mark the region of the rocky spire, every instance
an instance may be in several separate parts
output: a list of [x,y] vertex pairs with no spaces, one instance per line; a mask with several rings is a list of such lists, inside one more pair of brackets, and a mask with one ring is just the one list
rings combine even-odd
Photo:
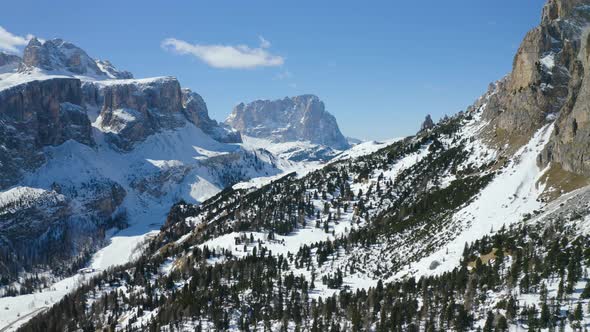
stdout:
[[434,127],[434,123],[432,119],[430,114],[429,114],[427,115],[426,115],[425,119],[422,123],[420,128],[420,132],[432,129]]

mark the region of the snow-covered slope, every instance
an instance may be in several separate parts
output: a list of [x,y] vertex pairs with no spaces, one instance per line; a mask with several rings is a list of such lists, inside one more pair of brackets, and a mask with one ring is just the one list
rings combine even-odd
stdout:
[[333,149],[322,145],[312,143],[308,141],[275,142],[269,139],[252,137],[245,135],[241,135],[245,146],[250,148],[265,149],[278,156],[285,159],[297,162],[305,161],[316,162],[325,162],[330,160],[341,153],[342,151]]
[[[114,228],[107,232],[104,247],[95,253],[90,260],[89,267],[95,271],[103,271],[110,267],[128,262],[139,254],[142,243],[158,232],[165,220],[171,206],[180,200],[198,203],[217,193],[233,182],[258,177],[278,174],[283,171],[271,164],[277,164],[273,156],[263,152],[247,151],[236,145],[217,142],[189,123],[185,127],[152,136],[128,153],[120,153],[111,149],[103,139],[104,134],[96,129],[97,146],[93,148],[73,141],[47,149],[48,159],[44,165],[34,172],[27,174],[22,182],[22,187],[16,187],[0,193],[2,204],[5,208],[15,201],[24,202],[18,197],[24,197],[28,200],[41,198],[62,201],[65,197],[49,189],[57,183],[62,188],[67,188],[68,205],[83,212],[83,205],[87,195],[92,195],[92,186],[103,178],[120,184],[127,194],[115,213],[125,213],[127,227],[120,229]],[[89,276],[85,271],[62,280],[50,278],[48,287],[34,294],[0,298],[0,306],[3,312],[0,319],[0,328],[32,312],[37,312],[57,302]],[[23,319],[17,324],[11,325],[14,329],[27,320]]]
[[[244,143],[229,145],[249,155],[264,154],[271,169],[296,170],[301,174],[272,174],[226,188],[197,205],[181,201],[173,206],[159,232],[144,239],[124,232],[93,259],[96,269],[126,260],[115,256],[117,250],[130,251],[133,246],[145,248],[134,263],[114,268],[80,287],[75,293],[25,326],[23,331],[81,329],[190,331],[194,330],[431,331],[584,330],[590,323],[590,314],[585,309],[590,303],[590,221],[589,187],[574,190],[588,183],[584,154],[587,149],[587,72],[588,64],[585,28],[590,6],[589,0],[549,0],[543,11],[542,24],[528,33],[515,59],[513,73],[498,82],[468,110],[434,123],[429,115],[417,135],[381,144],[363,143],[344,153],[320,150],[335,138],[333,129],[318,142],[307,138],[307,129],[317,130],[303,114],[321,116],[323,108],[316,96],[304,96],[272,102],[264,101],[238,106],[227,122],[245,133]],[[153,176],[147,164],[115,162],[131,170],[116,179],[128,193],[122,205],[144,219],[140,202],[157,203],[175,196],[196,201],[183,179],[194,172],[196,184],[213,183],[199,171],[218,158],[226,166],[232,151],[221,147],[197,146],[195,161],[174,157],[147,160],[158,171]],[[58,217],[65,190],[25,182],[3,196],[5,206],[35,209],[51,203]],[[103,118],[94,127],[104,135],[119,134],[140,116],[124,107],[110,107],[111,116],[122,120],[106,127]],[[331,158],[329,165],[290,163],[309,152]],[[130,130],[132,152],[163,133],[142,136]],[[100,154],[101,146],[111,144],[99,135],[88,147]],[[19,201],[23,193],[30,193],[32,201]],[[568,186],[554,188],[556,177]],[[32,304],[28,312],[44,309],[38,304]],[[23,311],[22,302],[10,303]],[[105,172],[102,165],[91,172]],[[274,153],[286,157],[272,160]]]
[[[458,266],[461,260],[465,243],[470,243],[496,231],[503,227],[507,227],[522,220],[526,215],[530,215],[539,210],[545,205],[541,200],[541,196],[545,188],[545,183],[541,183],[541,178],[547,169],[541,169],[537,164],[537,157],[547,143],[553,129],[553,124],[548,124],[538,131],[530,141],[517,152],[512,160],[501,169],[500,174],[495,177],[490,184],[483,189],[473,201],[463,207],[453,215],[451,224],[461,230],[456,234],[448,234],[455,238],[450,242],[444,245],[437,251],[398,272],[397,277],[430,275],[450,271]],[[440,236],[446,236],[445,232],[441,232]]]
[[[214,140],[189,123],[185,127],[152,136],[128,153],[121,153],[112,149],[104,139],[104,134],[99,128],[95,128],[97,146],[93,148],[71,141],[57,147],[47,148],[48,162],[36,171],[27,175],[22,183],[33,188],[45,188],[56,182],[65,187],[80,188],[94,179],[104,177],[120,183],[128,194],[118,210],[126,211],[128,227],[109,231],[107,245],[92,256],[88,268],[72,276],[57,282],[37,293],[12,297],[0,297],[0,307],[5,308],[4,314],[0,320],[0,328],[10,324],[8,331],[13,330],[31,318],[32,314],[41,312],[81,285],[92,276],[111,267],[129,262],[140,255],[143,244],[156,235],[167,216],[171,205],[181,200],[188,202],[200,202],[216,194],[227,184],[219,183],[218,172],[233,167],[226,161],[236,159],[234,165],[242,171],[242,180],[253,179],[233,186],[237,188],[254,188],[262,186],[291,172],[296,172],[301,177],[324,166],[320,163],[300,163],[278,158],[264,150],[246,146],[245,150],[238,144],[225,144]],[[309,235],[303,232],[309,244],[327,238],[324,232],[311,229]],[[158,189],[154,192],[139,190],[135,184],[146,178]],[[385,145],[372,143],[355,152],[355,156],[360,156]],[[285,237],[292,240],[290,248],[295,251],[300,244],[298,239]],[[4,201],[9,202],[15,190],[8,190]],[[221,237],[214,246],[224,246]],[[42,194],[46,191],[42,189],[29,189]],[[258,164],[247,158],[256,158]],[[233,235],[225,235],[230,240]]]
[[[486,105],[444,120],[414,137],[392,141],[385,145],[373,142],[361,144],[328,165],[299,176],[272,177],[255,184],[235,186],[216,195],[199,206],[182,203],[173,207],[161,232],[149,240],[148,251],[141,258],[142,269],[152,266],[151,280],[158,280],[157,292],[170,299],[166,307],[152,305],[141,314],[128,310],[118,314],[120,329],[167,321],[160,313],[170,311],[180,301],[176,291],[189,295],[194,280],[207,271],[254,264],[255,259],[263,259],[271,270],[275,260],[281,261],[276,284],[286,286],[292,278],[306,280],[299,296],[317,300],[330,298],[346,291],[383,287],[380,281],[390,285],[421,276],[440,275],[465,265],[465,244],[496,233],[501,227],[519,223],[546,206],[539,198],[545,187],[539,181],[544,171],[537,166],[537,157],[551,134],[554,124],[549,122],[512,156],[507,156],[485,143],[482,135],[490,122],[482,117]],[[202,314],[195,322],[196,316],[186,316],[181,325],[185,331],[194,328],[197,321],[212,328],[219,322],[207,314]],[[116,288],[133,298],[147,289],[132,278],[122,281]],[[233,300],[224,301],[228,313],[229,325],[239,329],[240,311]],[[249,289],[236,287],[232,294],[242,302],[254,305],[260,301]],[[481,327],[485,322],[485,313],[473,316]],[[137,265],[115,272],[132,274]],[[282,322],[271,319],[272,326],[279,327]],[[220,278],[231,285],[232,276]]]
[[[113,65],[103,61],[99,67],[82,49],[61,40],[41,41],[33,39],[28,45],[19,68],[11,68],[0,75],[0,145],[4,152],[0,156],[0,253],[0,270],[3,274],[0,295],[11,292],[12,283],[18,276],[21,280],[15,285],[21,293],[30,291],[47,282],[35,280],[31,289],[19,288],[25,278],[30,279],[29,272],[52,272],[61,276],[68,275],[85,264],[96,249],[110,243],[112,247],[103,250],[94,260],[94,267],[105,268],[113,264],[127,262],[134,249],[150,231],[157,230],[164,221],[170,206],[180,200],[199,203],[228,186],[253,178],[275,176],[283,172],[282,167],[293,168],[295,163],[281,161],[267,151],[241,147],[239,134],[209,118],[205,102],[195,93],[181,87],[175,78],[167,77],[130,80],[130,75],[116,75]],[[19,61],[18,56],[5,59],[5,67]],[[105,250],[112,250],[113,254],[105,254]],[[49,282],[55,281],[51,273]]]
[[[94,273],[127,263],[140,256],[145,243],[155,236],[168,217],[171,205],[181,201],[197,205],[234,184],[239,188],[257,188],[288,173],[297,172],[300,177],[323,166],[321,161],[306,162],[272,144],[248,141],[243,143],[239,133],[209,118],[205,101],[197,94],[181,87],[174,77],[134,79],[130,73],[118,71],[110,62],[94,60],[77,46],[59,39],[43,42],[33,38],[25,50],[23,59],[16,57],[7,58],[0,74],[0,145],[7,152],[0,156],[0,241],[0,266],[3,276],[0,286],[0,328],[8,326],[13,329],[59,300],[83,279]],[[304,147],[306,153],[319,148],[311,144]],[[329,160],[336,153],[330,150]],[[370,150],[359,150],[358,155]]]
[[[562,214],[582,204],[584,189],[549,205],[540,198],[545,189],[543,174],[547,171],[537,165],[539,155],[552,135],[554,124],[550,118],[516,153],[510,154],[487,143],[485,134],[492,121],[484,117],[487,95],[481,106],[445,119],[411,137],[382,144],[374,142],[360,144],[322,168],[307,167],[298,175],[264,177],[220,192],[200,205],[178,203],[171,209],[160,232],[151,234],[144,244],[131,238],[114,241],[114,246],[96,254],[93,267],[99,268],[113,263],[116,249],[130,250],[133,245],[140,245],[147,249],[136,264],[114,270],[91,294],[85,285],[77,294],[88,294],[80,304],[86,307],[115,290],[125,295],[122,307],[103,313],[105,305],[93,306],[88,313],[94,323],[103,324],[111,314],[118,318],[117,329],[143,329],[146,325],[167,326],[168,322],[177,322],[181,330],[190,330],[199,325],[211,328],[222,328],[215,316],[206,312],[185,314],[180,322],[170,315],[192,298],[228,285],[232,297],[224,297],[212,308],[225,307],[229,329],[240,330],[243,303],[252,308],[266,302],[257,292],[273,292],[272,298],[283,297],[291,303],[307,303],[313,306],[327,298],[346,306],[336,300],[353,294],[363,303],[372,304],[371,294],[386,286],[390,301],[414,301],[396,293],[395,289],[404,289],[404,293],[445,291],[428,284],[416,288],[416,278],[434,278],[431,285],[444,284],[448,278],[480,278],[475,273],[491,273],[477,261],[489,256],[490,237],[514,237],[532,215]],[[509,316],[512,309],[496,310],[499,304],[515,297],[525,303],[539,303],[541,297],[531,294],[528,286],[516,294],[508,280],[500,279],[495,292],[479,302],[481,310],[469,311],[472,329],[489,325],[488,311],[497,311],[497,318]],[[503,277],[509,273],[519,249],[506,245],[506,258],[496,265]],[[487,286],[469,291],[463,289],[467,283],[462,281],[455,299],[468,306],[474,293],[484,294]],[[243,273],[244,269],[264,274],[260,280],[272,280],[271,287],[241,280],[253,273]],[[340,328],[346,330],[354,321],[344,308],[331,314],[337,315]],[[195,150],[211,158],[223,156],[226,150],[204,145]],[[585,286],[583,280],[572,286],[571,301],[587,301],[578,295]],[[265,323],[256,323],[259,331],[267,324],[278,330],[284,323],[274,315]],[[150,162],[164,168],[181,166],[186,160]],[[552,295],[558,296],[557,283],[549,277],[542,277]],[[303,318],[290,317],[292,327],[314,321],[310,314]],[[380,315],[369,315],[369,325],[377,328],[376,322],[390,315],[386,312]],[[213,277],[206,289],[202,288],[202,276],[228,270]],[[165,306],[149,302],[155,293],[166,298]],[[56,307],[41,318],[55,317],[64,310]],[[240,148],[259,152],[247,138]],[[539,256],[549,255],[548,243],[536,251]],[[280,160],[274,165],[286,170],[292,161]],[[462,322],[453,319],[453,323],[439,323],[451,330]],[[445,308],[433,305],[430,310],[438,316]],[[534,218],[531,222],[542,228],[544,219]],[[524,320],[515,320],[513,326],[527,326]],[[150,278],[137,274],[137,270],[146,271]],[[275,311],[281,304],[275,303],[268,307]],[[20,301],[10,305],[22,309]],[[583,313],[581,321],[590,320]]]

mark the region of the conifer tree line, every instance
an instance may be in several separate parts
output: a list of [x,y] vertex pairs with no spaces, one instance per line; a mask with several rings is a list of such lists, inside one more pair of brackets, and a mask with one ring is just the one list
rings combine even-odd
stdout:
[[[407,241],[428,243],[446,229],[454,230],[450,219],[454,211],[471,200],[493,177],[492,164],[479,166],[465,165],[469,152],[464,141],[455,135],[467,115],[461,114],[444,121],[431,131],[399,142],[367,156],[333,163],[302,178],[291,174],[258,189],[227,189],[198,206],[180,202],[172,208],[160,233],[147,244],[144,254],[135,262],[103,272],[49,310],[22,327],[22,331],[110,331],[118,329],[133,331],[227,330],[332,331],[505,331],[511,323],[534,328],[578,327],[589,308],[590,286],[582,291],[575,286],[586,281],[590,254],[588,237],[579,235],[570,218],[557,219],[546,225],[521,225],[497,230],[494,234],[465,245],[461,263],[453,270],[439,275],[390,279],[405,264],[419,259],[436,249],[434,245],[423,248],[421,255],[391,262],[368,272],[364,256],[354,254],[377,245],[396,245],[396,238],[403,233]],[[307,226],[331,235],[327,240],[301,246],[298,251],[285,254],[272,253],[264,246]],[[397,161],[425,149],[429,151],[424,158],[402,170],[394,182],[385,175]],[[230,250],[207,247],[218,237],[230,233],[241,234],[233,239],[235,245],[243,248],[239,256]],[[371,273],[376,283],[367,289],[352,289],[345,280],[359,272]],[[517,294],[537,294],[540,300],[532,305],[519,302]],[[335,266],[327,273],[320,272],[343,253],[345,264]],[[446,185],[440,181],[442,174],[452,174],[455,179]],[[555,295],[547,289],[556,282],[560,287]],[[349,230],[336,236],[335,229],[343,226]],[[502,294],[496,300],[490,294]],[[172,269],[162,269],[171,263]],[[579,299],[572,295],[581,292]]]
[[[329,297],[314,297],[314,290],[319,280],[310,280],[291,272],[296,257],[273,256],[263,247],[240,259],[231,256],[231,252],[217,252],[206,247],[193,249],[180,268],[166,276],[158,275],[160,261],[142,259],[134,265],[106,272],[63,300],[47,313],[30,321],[21,331],[73,331],[79,329],[89,331],[114,329],[122,315],[133,311],[135,321],[157,309],[157,313],[140,325],[127,330],[140,331],[178,330],[190,326],[197,330],[224,330],[232,326],[247,331],[293,327],[300,331],[423,331],[472,330],[476,321],[485,319],[485,324],[478,329],[484,331],[506,331],[509,324],[524,324],[533,329],[556,328],[566,325],[577,328],[589,308],[590,283],[586,283],[578,302],[571,301],[577,283],[588,280],[587,269],[590,263],[590,236],[576,236],[576,230],[562,221],[556,221],[546,228],[525,226],[503,229],[466,246],[460,267],[439,276],[412,278],[385,284],[381,281],[367,290],[345,290],[339,282],[345,272],[337,271],[327,279],[331,286],[342,290]],[[540,301],[535,304],[521,304],[513,294],[538,294]],[[490,291],[503,295],[493,308],[485,307]],[[548,283],[559,283],[559,292],[548,297]],[[209,259],[223,257],[223,263],[214,265],[206,264]],[[481,256],[492,252],[495,258],[483,264]],[[124,292],[117,286],[124,286],[137,292]]]

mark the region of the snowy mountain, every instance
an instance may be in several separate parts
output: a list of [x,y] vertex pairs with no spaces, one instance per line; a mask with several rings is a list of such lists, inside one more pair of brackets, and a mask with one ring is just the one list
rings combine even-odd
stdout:
[[[477,254],[477,245],[464,252],[464,245],[538,213],[544,204],[536,199],[546,188],[538,184],[543,172],[536,164],[536,157],[546,144],[553,124],[548,124],[512,157],[506,160],[476,137],[484,131],[487,123],[482,117],[485,107],[447,119],[414,137],[397,141],[368,155],[336,161],[303,177],[289,175],[264,186],[226,190],[198,206],[180,203],[171,210],[161,232],[153,238],[137,263],[117,269],[81,288],[75,297],[86,300],[57,306],[25,327],[32,330],[44,327],[59,330],[64,323],[51,317],[63,314],[64,306],[94,304],[86,316],[74,319],[75,323],[105,326],[111,316],[116,318],[118,329],[167,329],[170,323],[183,331],[198,328],[262,329],[269,326],[274,330],[288,325],[295,329],[316,324],[337,324],[341,330],[359,329],[359,325],[378,327],[380,308],[360,321],[347,315],[350,303],[339,300],[344,296],[356,296],[360,311],[372,306],[371,296],[360,290],[372,287],[369,294],[380,288],[388,289],[389,306],[398,301],[400,306],[423,297],[418,288],[406,288],[407,297],[398,297],[394,291],[408,278],[435,275],[450,278],[446,273],[456,268],[468,271],[467,257]],[[117,309],[108,304],[112,300],[97,300],[114,296],[124,300]],[[400,324],[427,324],[428,320],[402,320]],[[321,310],[326,300],[335,303],[332,309]],[[323,312],[317,318],[305,313],[308,305],[310,311]],[[438,318],[440,307],[432,305],[432,314]],[[465,319],[479,322],[479,316],[472,315]],[[203,301],[206,297],[220,299],[212,302]],[[219,296],[218,292],[229,292],[232,296]]]
[[[3,325],[25,331],[123,330],[136,331],[252,330],[263,331],[450,331],[585,330],[590,324],[590,191],[585,153],[588,148],[587,27],[590,20],[590,0],[549,0],[544,8],[540,25],[527,34],[516,56],[511,74],[493,84],[469,109],[435,123],[428,115],[415,136],[383,142],[363,142],[344,152],[331,154],[328,165],[308,164],[303,172],[283,174],[281,170],[296,169],[298,153],[316,146],[337,151],[349,146],[332,120],[317,97],[306,96],[238,105],[226,123],[242,133],[243,145],[226,143],[198,130],[210,143],[193,147],[191,153],[175,150],[192,148],[178,143],[186,140],[184,131],[207,122],[199,98],[194,98],[194,112],[165,109],[176,97],[176,89],[161,88],[164,103],[154,109],[126,96],[127,106],[104,101],[92,123],[92,141],[74,115],[59,122],[79,129],[68,136],[52,126],[28,141],[41,142],[61,156],[41,167],[38,175],[25,175],[20,185],[0,194],[0,217],[22,212],[49,223],[67,213],[73,185],[51,187],[46,175],[60,183],[86,183],[91,174],[106,174],[98,192],[111,194],[107,200],[127,207],[127,218],[150,218],[158,202],[177,202],[169,211],[157,210],[167,221],[147,238],[129,234],[95,255],[91,267],[30,297],[0,298]],[[238,151],[244,155],[236,165],[250,165],[239,179],[226,174],[211,177],[231,184],[267,170],[267,176],[212,191],[205,198],[184,192],[195,183],[183,173],[203,177],[201,170],[217,160],[225,166]],[[64,163],[80,169],[99,160],[109,160],[73,178],[63,172]],[[76,206],[98,214],[87,199],[101,195],[75,196]],[[131,260],[118,257],[118,252],[133,254],[133,262],[103,271],[97,269]],[[164,122],[142,123],[137,131],[135,122],[155,114]],[[146,82],[137,82],[132,94],[142,96]],[[324,136],[306,136],[324,127]],[[195,150],[204,162],[192,161]],[[159,170],[150,173],[145,160]],[[175,85],[160,78],[157,85]],[[30,278],[21,287],[40,281]],[[109,85],[99,81],[97,91]],[[163,150],[150,154],[155,145]],[[126,219],[112,218],[115,225]],[[45,308],[67,294],[58,304]],[[188,122],[179,128],[176,121]],[[18,314],[29,315],[18,321]]]
[[[198,204],[230,185],[259,177],[271,177],[302,166],[278,158],[265,150],[242,146],[239,133],[209,118],[206,104],[197,93],[182,88],[177,80],[171,77],[133,79],[131,74],[119,71],[107,61],[96,61],[75,45],[58,39],[42,42],[33,38],[25,49],[23,58],[2,53],[0,60],[0,177],[0,295],[27,294],[72,274],[89,263],[95,268],[106,268],[114,264],[127,262],[133,255],[133,250],[164,222],[169,208],[179,200]],[[117,252],[116,257],[105,259],[105,253]]]
[[[198,205],[180,202],[173,207],[159,233],[148,240],[136,262],[95,276],[66,299],[24,325],[22,331],[91,329],[188,331],[199,330],[373,331],[436,331],[581,330],[589,325],[590,218],[589,186],[585,163],[587,136],[586,46],[589,0],[549,0],[543,11],[541,24],[527,35],[516,56],[513,70],[466,110],[436,123],[428,116],[415,136],[383,143],[363,142],[310,173],[272,177],[272,182],[230,187]],[[260,101],[238,107],[226,122],[242,132],[245,145],[290,150],[276,145],[299,145],[302,141],[335,149],[342,147],[333,130],[323,142],[306,139],[302,113],[324,110],[317,98],[309,96],[275,101]],[[59,202],[59,197],[44,196],[44,200]]]
[[236,106],[225,122],[228,125],[241,132],[246,143],[252,146],[267,148],[277,155],[284,156],[291,160],[297,161],[306,160],[318,160],[327,161],[342,151],[351,147],[348,141],[343,135],[338,127],[335,117],[326,111],[324,103],[315,95],[303,95],[274,101],[266,100],[259,100],[246,104],[242,103]]
[[15,71],[21,63],[21,58],[16,55],[0,52],[0,74],[8,72]]
[[39,68],[49,72],[60,73],[68,73],[98,78],[125,79],[133,78],[132,74],[126,71],[118,71],[108,60],[103,61],[92,59],[86,52],[75,45],[60,39],[49,40],[42,42],[36,38],[32,38],[24,50],[23,55],[21,71],[25,71],[30,68]]

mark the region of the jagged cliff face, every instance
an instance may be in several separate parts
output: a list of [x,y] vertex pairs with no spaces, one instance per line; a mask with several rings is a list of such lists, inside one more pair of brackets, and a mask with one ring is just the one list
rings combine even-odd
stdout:
[[98,77],[124,79],[132,78],[132,74],[126,71],[118,71],[109,61],[98,61],[93,59],[83,50],[71,43],[59,39],[55,39],[42,42],[33,37],[23,52],[23,71],[32,67],[55,72],[69,72],[78,75],[84,75],[94,77]]
[[[58,39],[43,42],[33,39],[25,49],[22,57],[0,53],[0,275],[12,281],[22,272],[37,269],[63,275],[74,271],[83,264],[87,264],[89,256],[104,244],[106,230],[114,228],[125,228],[127,219],[131,225],[142,223],[143,230],[164,220],[161,212],[180,199],[197,202],[236,182],[259,176],[272,176],[280,172],[273,157],[232,144],[242,142],[239,133],[210,119],[205,101],[197,94],[181,87],[177,79],[170,77],[131,80],[132,74],[118,71],[109,61],[96,61],[75,45]],[[0,284],[0,298],[3,294],[4,284]]]
[[143,141],[148,137],[163,130],[179,128],[185,126],[188,121],[218,141],[228,143],[240,143],[241,139],[238,133],[217,123],[209,118],[206,104],[199,95],[187,89],[181,89],[178,79],[171,77],[164,77],[151,79],[86,82],[83,87],[84,100],[89,106],[101,109],[96,123],[109,137],[111,143],[118,148],[125,151],[131,150],[135,144]]
[[130,150],[135,143],[140,142],[149,136],[160,130],[177,128],[184,124],[181,113],[182,108],[180,86],[177,80],[173,78],[164,78],[147,81],[135,80],[110,83],[95,82],[96,88],[100,90],[97,94],[102,96],[102,108],[97,123],[105,132],[109,133],[112,141],[115,145],[124,150]]
[[588,25],[590,21],[590,1],[551,1],[546,8],[544,21],[556,17],[555,20],[563,20],[570,21],[581,27],[576,36],[580,38],[569,47],[562,50],[559,54],[559,65],[568,68],[571,73],[570,90],[568,97],[557,119],[555,132],[541,159],[542,163],[554,162],[559,163],[565,170],[586,176],[590,176],[590,75],[590,50]]
[[[542,125],[550,114],[559,112],[565,103],[570,91],[571,74],[576,65],[564,56],[577,46],[575,38],[581,33],[579,27],[572,22],[549,19],[544,13],[541,25],[527,33],[514,59],[512,73],[498,83],[497,90],[490,96],[487,106],[485,117],[492,120],[501,144],[506,139],[517,145],[528,139],[536,129]],[[553,12],[546,7],[546,11]]]
[[486,102],[486,110],[483,117],[491,122],[487,132],[492,141],[498,146],[509,146],[509,151],[513,151],[529,139],[535,131],[545,124],[554,121],[556,128],[547,147],[539,158],[540,164],[545,165],[551,162],[559,164],[566,170],[577,174],[590,175],[590,146],[587,141],[590,134],[588,99],[590,95],[588,57],[588,26],[590,22],[590,0],[550,0],[544,7],[540,25],[527,33],[514,59],[513,71],[494,86],[476,107]]
[[80,80],[68,78],[54,78],[49,80],[38,81],[22,84],[0,91],[0,145],[4,150],[0,157],[0,188],[4,188],[17,182],[20,178],[22,172],[36,168],[44,161],[44,156],[41,152],[42,147],[59,145],[70,139],[74,140],[87,145],[93,145],[93,139],[91,133],[91,125],[84,108],[80,106],[81,102],[81,95]]
[[303,95],[295,97],[272,101],[268,100],[258,100],[248,104],[242,103],[235,107],[232,113],[225,122],[245,135],[258,138],[267,138],[277,142],[306,141],[336,149],[345,149],[350,146],[340,131],[333,115],[327,112],[324,104],[318,97],[311,95]]
[[232,129],[228,126],[217,122],[209,117],[206,103],[200,95],[188,89],[182,89],[182,98],[183,112],[186,118],[197,127],[207,134],[220,142],[229,143],[237,143],[242,142],[240,133]]

